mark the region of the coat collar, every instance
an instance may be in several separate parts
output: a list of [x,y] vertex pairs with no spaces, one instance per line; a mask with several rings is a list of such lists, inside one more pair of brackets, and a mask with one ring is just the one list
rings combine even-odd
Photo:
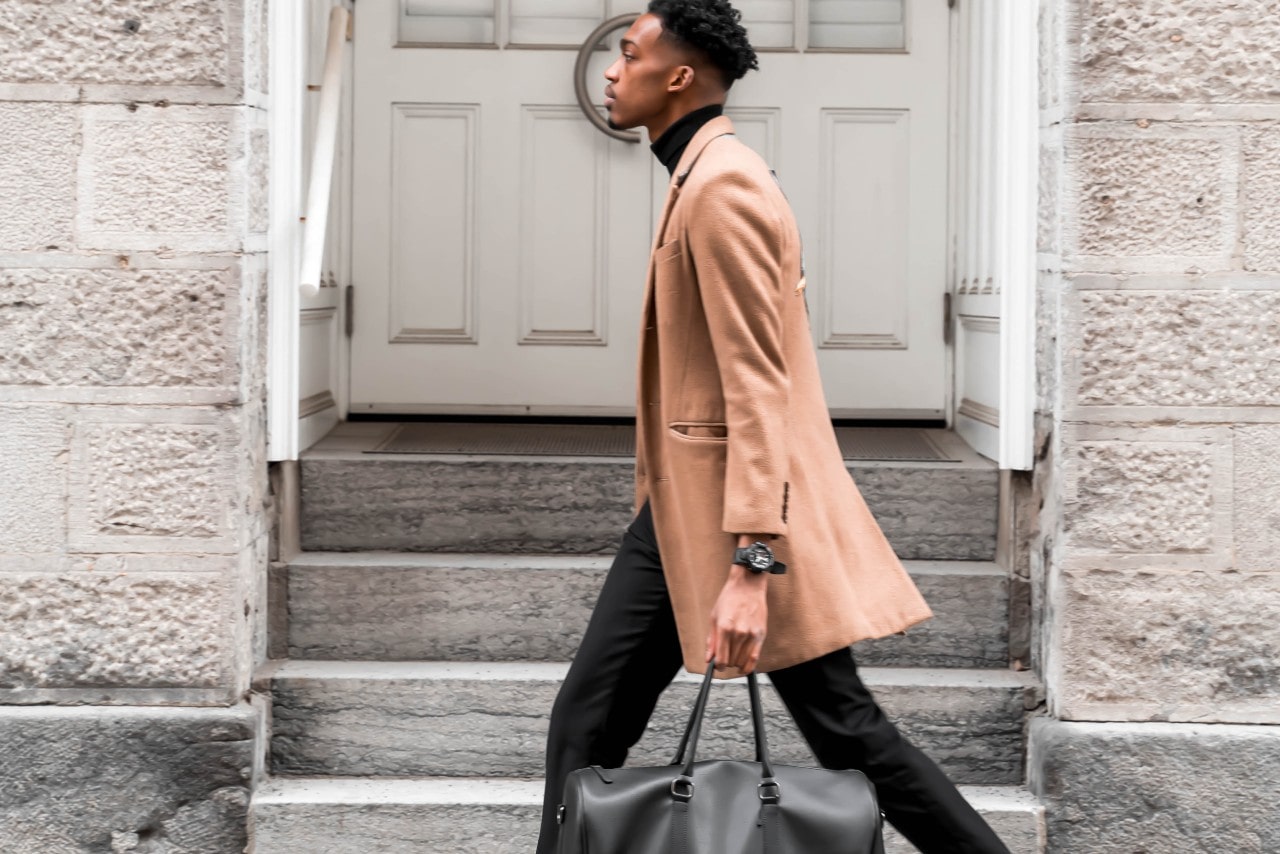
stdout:
[[683,184],[693,166],[708,144],[714,139],[727,134],[733,134],[735,130],[732,121],[724,115],[712,119],[704,124],[689,142],[672,176],[672,186],[678,188]]
[[700,129],[690,141],[681,157],[676,169],[671,178],[663,208],[657,224],[652,249],[656,249],[660,242],[680,190],[696,162],[711,141],[717,138],[734,133],[733,122],[727,116],[720,116],[709,121]]

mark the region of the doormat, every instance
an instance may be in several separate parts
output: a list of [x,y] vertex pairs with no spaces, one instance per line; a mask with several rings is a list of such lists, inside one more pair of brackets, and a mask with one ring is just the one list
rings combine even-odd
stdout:
[[[412,422],[400,425],[384,441],[364,453],[383,454],[567,456],[633,457],[635,452],[634,428],[630,426],[596,425],[457,423]],[[944,452],[926,430],[909,428],[838,427],[835,434],[845,460],[888,461],[953,462],[958,458]]]

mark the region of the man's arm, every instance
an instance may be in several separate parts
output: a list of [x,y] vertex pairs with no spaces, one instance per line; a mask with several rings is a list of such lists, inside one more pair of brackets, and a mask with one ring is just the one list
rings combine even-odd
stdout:
[[[740,565],[731,565],[729,576],[712,610],[706,657],[708,661],[715,659],[719,665],[736,667],[744,673],[753,672],[757,664],[766,634],[767,620],[767,595],[768,573],[755,573]],[[757,541],[765,541],[762,536],[738,535],[737,546],[743,548]]]
[[[725,397],[728,438],[723,529],[737,535],[739,548],[786,533],[784,508],[788,477],[786,423],[790,387],[783,353],[782,300],[788,291],[781,282],[783,227],[764,189],[749,174],[729,173],[703,187],[692,203],[689,243]],[[706,656],[720,664],[752,673],[758,661],[767,628],[767,576],[734,564],[711,614]]]

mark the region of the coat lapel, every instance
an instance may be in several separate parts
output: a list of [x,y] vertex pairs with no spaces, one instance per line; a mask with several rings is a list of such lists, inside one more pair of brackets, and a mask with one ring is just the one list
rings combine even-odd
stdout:
[[733,123],[727,116],[719,116],[709,121],[699,129],[686,148],[669,183],[662,211],[658,220],[651,246],[651,254],[646,275],[646,285],[642,309],[642,330],[653,325],[651,316],[653,299],[654,277],[653,254],[661,243],[682,186],[694,164],[711,141],[721,136],[734,133]]

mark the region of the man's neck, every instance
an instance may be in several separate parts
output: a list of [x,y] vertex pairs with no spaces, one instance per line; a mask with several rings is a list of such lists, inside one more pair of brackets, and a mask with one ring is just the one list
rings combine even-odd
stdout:
[[714,103],[699,107],[684,115],[671,124],[651,145],[652,152],[668,170],[669,174],[673,174],[685,149],[696,134],[706,123],[723,114],[723,104]]

